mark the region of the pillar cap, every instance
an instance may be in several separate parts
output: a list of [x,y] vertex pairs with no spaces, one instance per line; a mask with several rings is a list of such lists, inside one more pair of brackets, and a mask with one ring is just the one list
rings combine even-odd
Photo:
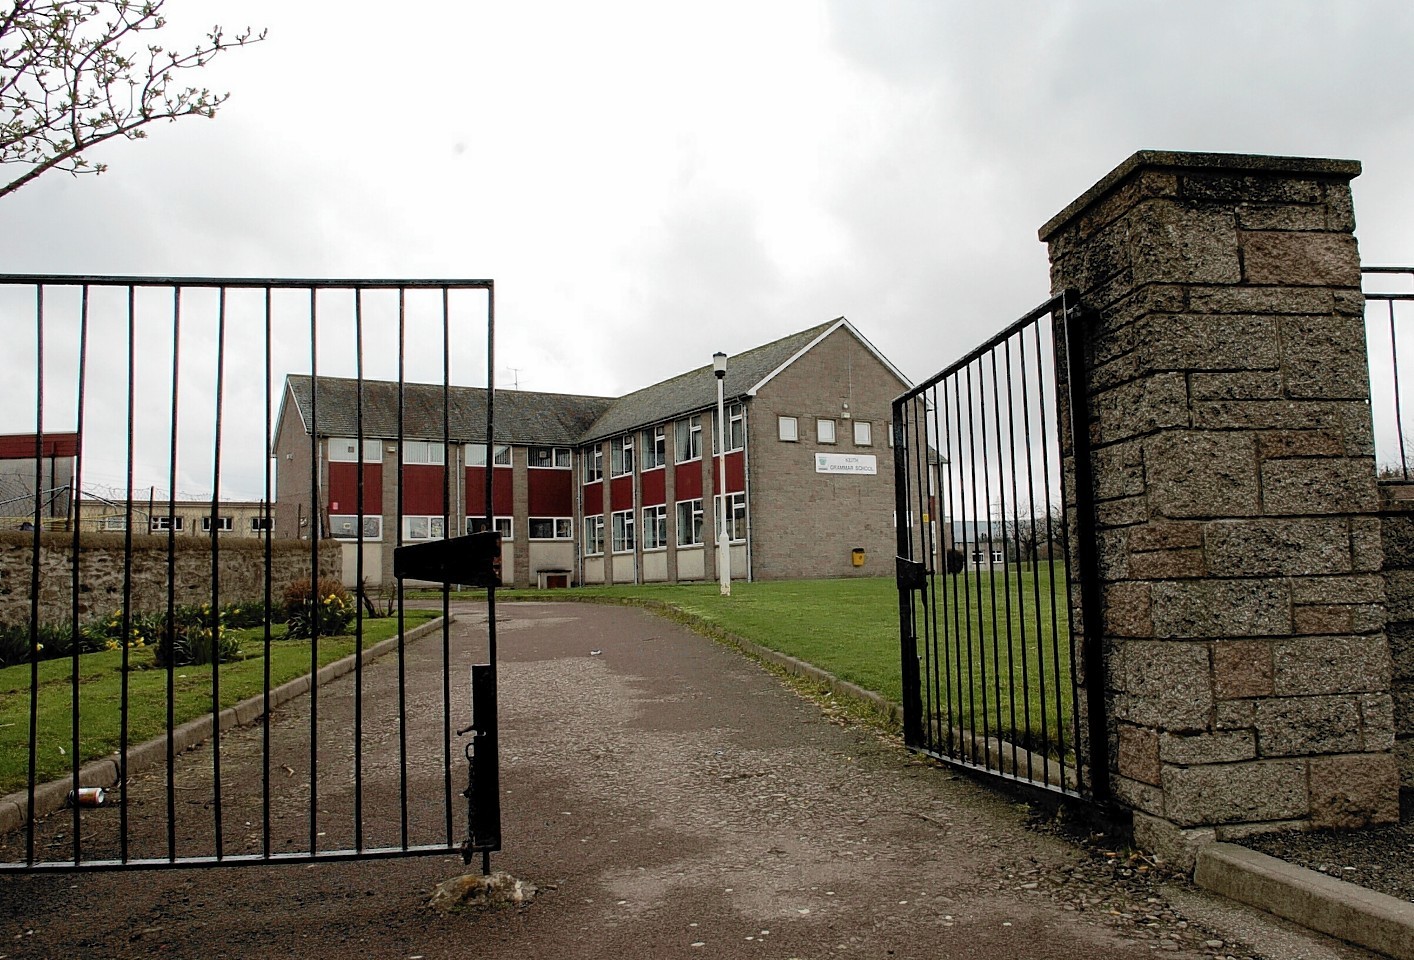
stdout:
[[1132,155],[1041,227],[1038,233],[1040,241],[1046,242],[1085,209],[1113,190],[1122,182],[1143,169],[1159,169],[1213,172],[1228,171],[1252,174],[1291,174],[1347,181],[1361,174],[1361,163],[1353,160],[1218,153],[1141,150]]

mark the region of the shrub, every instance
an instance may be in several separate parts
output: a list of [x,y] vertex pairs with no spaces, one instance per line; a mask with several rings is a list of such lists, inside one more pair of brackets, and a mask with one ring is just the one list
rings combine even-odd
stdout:
[[308,639],[317,631],[322,637],[346,633],[356,614],[355,602],[340,581],[326,577],[319,580],[316,588],[312,593],[309,580],[301,580],[291,586],[285,596],[285,616],[288,637],[296,639]]
[[[263,627],[267,618],[267,609],[263,599],[247,599],[231,603],[222,608],[222,622],[229,628],[238,629]],[[272,624],[284,621],[284,607],[278,603],[272,603],[268,613]]]
[[162,623],[154,658],[158,666],[195,666],[228,662],[239,654],[238,644],[235,638],[228,635],[218,613],[213,633],[212,613],[209,604],[180,606],[173,611],[170,631],[165,617]]

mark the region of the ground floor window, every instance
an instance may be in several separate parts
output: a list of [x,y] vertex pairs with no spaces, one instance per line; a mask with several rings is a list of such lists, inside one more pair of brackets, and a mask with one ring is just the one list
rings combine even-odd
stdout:
[[257,532],[273,530],[273,517],[250,517],[250,529]]
[[[729,542],[742,542],[746,541],[747,525],[746,494],[743,492],[726,495],[725,516],[728,538]],[[718,508],[722,509],[722,497],[716,498]]]
[[[500,516],[493,519],[494,529],[501,534],[503,540],[510,541],[513,537],[513,522],[511,517]],[[466,530],[468,534],[483,532],[489,529],[485,516],[466,517]]]
[[584,518],[584,550],[586,555],[603,554],[604,526],[604,519],[602,515],[595,515]]
[[573,536],[573,523],[571,518],[565,517],[530,517],[529,522],[529,539],[536,540],[571,540]]
[[164,532],[169,530],[180,531],[183,529],[183,517],[179,516],[150,516],[150,529],[155,532],[160,531]]
[[403,520],[403,540],[408,541],[442,539],[445,535],[444,517],[438,516],[405,516]]
[[681,501],[676,504],[677,510],[677,545],[682,547],[703,544],[702,532],[703,520],[703,502],[700,498],[686,501]]
[[616,512],[612,513],[612,548],[614,552],[632,552],[635,545],[633,510]]
[[[214,520],[214,529],[224,532],[234,530],[233,519],[231,516],[217,516]],[[209,516],[203,516],[201,519],[201,528],[203,533],[210,533],[213,528],[213,518]]]
[[[329,519],[330,528],[329,535],[334,538],[352,540],[358,539],[359,528],[357,515],[331,515]],[[365,515],[363,519],[363,540],[368,541],[381,541],[382,529],[382,517]]]
[[643,508],[642,515],[642,545],[645,550],[659,549],[667,547],[666,505],[657,505]]

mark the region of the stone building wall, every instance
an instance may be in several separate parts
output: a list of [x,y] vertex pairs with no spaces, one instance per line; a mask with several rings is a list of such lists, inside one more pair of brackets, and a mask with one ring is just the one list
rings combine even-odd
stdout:
[[1206,840],[1264,830],[1383,823],[1399,816],[1391,677],[1359,263],[1349,186],[1360,165],[1347,161],[1145,152],[1133,156],[1041,230],[1051,252],[1053,290],[1077,290],[1084,309],[1084,371],[1093,471],[1105,678],[1109,723],[1111,768],[1116,797],[1135,811],[1136,838],[1181,862]]
[[[124,576],[124,536],[120,534],[83,534],[80,543],[79,614],[82,623],[122,608]],[[40,540],[40,623],[67,624],[71,618],[72,590],[72,535],[46,532]],[[32,533],[1,532],[0,537],[0,623],[19,624],[29,623],[32,574]],[[257,540],[221,541],[219,560],[221,601],[225,603],[264,597],[264,545]],[[141,613],[166,610],[168,559],[166,539],[143,537],[134,539],[132,558],[133,609]],[[174,542],[175,593],[177,605],[210,602],[212,585],[210,540],[179,538]],[[272,596],[278,603],[289,584],[308,578],[311,561],[309,542],[273,541],[271,545]],[[341,577],[340,544],[327,540],[320,548],[321,576]]]

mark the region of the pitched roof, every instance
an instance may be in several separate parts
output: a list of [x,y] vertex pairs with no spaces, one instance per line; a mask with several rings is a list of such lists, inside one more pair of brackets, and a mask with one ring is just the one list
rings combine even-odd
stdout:
[[[611,398],[521,391],[497,391],[495,397],[496,440],[524,444],[571,446],[577,443],[587,427],[614,402]],[[344,378],[318,377],[318,433],[323,436],[356,436],[358,380]],[[443,439],[443,387],[439,384],[406,383],[403,395],[403,437],[436,440]],[[459,442],[486,440],[486,389],[451,385],[445,397],[450,413],[450,439]],[[398,437],[398,383],[366,380],[362,384],[363,435],[388,438]],[[287,375],[287,398],[293,398],[306,433],[310,430],[313,405],[310,375]]]
[[[582,440],[587,442],[630,431],[636,428],[715,406],[716,400],[716,382],[712,366],[708,364],[673,378],[649,386],[620,398],[588,429]],[[724,395],[729,398],[750,396],[803,353],[836,329],[845,328],[906,384],[907,380],[860,335],[846,319],[840,317],[730,357],[724,384]]]
[[[496,439],[512,443],[571,446],[599,440],[715,406],[717,381],[710,363],[618,398],[498,390],[495,399]],[[842,316],[730,357],[724,384],[725,397],[752,396],[807,351],[837,330],[844,330],[866,348],[906,387],[909,380]],[[319,433],[324,436],[354,436],[357,431],[356,411],[357,381],[344,378],[319,377]],[[443,388],[439,384],[405,384],[403,435],[410,439],[442,439]],[[363,430],[364,436],[397,437],[398,384],[385,381],[363,381]],[[452,386],[448,391],[453,441],[485,440],[486,389]],[[286,400],[293,398],[306,432],[310,431],[311,378],[307,375],[288,375]]]

